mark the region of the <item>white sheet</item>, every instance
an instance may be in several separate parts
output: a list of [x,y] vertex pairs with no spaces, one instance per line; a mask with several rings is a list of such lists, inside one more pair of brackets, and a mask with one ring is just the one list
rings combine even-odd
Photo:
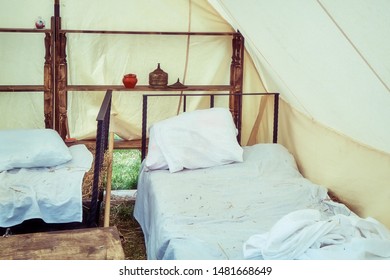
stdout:
[[25,220],[36,218],[40,218],[49,223],[57,223],[78,222],[82,222],[82,192],[81,188],[84,175],[91,167],[93,157],[90,151],[83,145],[75,145],[69,148],[72,155],[72,160],[62,165],[50,168],[28,168],[16,169],[0,172],[0,227],[10,227],[21,223]]
[[266,233],[251,236],[243,245],[245,259],[269,259],[273,260],[284,259],[347,259],[351,260],[360,259],[390,259],[390,231],[376,220],[372,218],[363,219],[355,215],[346,216],[341,214],[337,214],[325,219],[321,218],[321,214],[318,210],[310,209],[302,209],[287,214],[283,217]]
[[351,212],[344,205],[331,202],[328,197],[326,189],[312,183],[301,176],[297,169],[294,159],[283,146],[276,144],[259,144],[249,147],[244,147],[244,162],[204,169],[194,170],[187,170],[172,174],[165,170],[151,171],[142,170],[139,179],[134,216],[140,224],[145,235],[148,259],[244,259],[243,245],[252,235],[265,233],[281,218],[286,214],[299,209],[317,209],[324,219],[337,214],[351,215]]

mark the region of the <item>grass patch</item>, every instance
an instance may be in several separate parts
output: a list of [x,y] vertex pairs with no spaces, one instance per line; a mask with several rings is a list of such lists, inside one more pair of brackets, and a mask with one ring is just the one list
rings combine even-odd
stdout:
[[126,260],[146,260],[147,258],[143,232],[140,226],[133,216],[134,201],[118,200],[114,200],[111,202],[110,221],[110,225],[115,225],[119,232],[121,238],[122,244],[124,251]]
[[141,152],[136,149],[126,149],[122,150],[116,149],[113,152],[112,177],[112,190],[124,190],[135,189],[137,185],[138,175],[141,164]]

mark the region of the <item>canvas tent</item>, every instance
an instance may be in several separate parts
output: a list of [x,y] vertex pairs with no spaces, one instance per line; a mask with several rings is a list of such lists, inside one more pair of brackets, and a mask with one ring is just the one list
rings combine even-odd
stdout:
[[[290,1],[276,0],[202,0],[104,1],[40,0],[34,2],[18,0],[1,3],[0,28],[31,28],[38,15],[49,25],[53,12],[53,2],[60,2],[62,29],[157,31],[228,32],[239,30],[245,37],[244,92],[279,92],[281,96],[279,128],[279,141],[293,153],[304,176],[329,188],[346,204],[363,217],[371,216],[390,226],[390,130],[386,128],[390,123],[390,59],[388,50],[390,39],[388,32],[390,3],[384,0],[365,1],[361,0],[294,0]],[[231,38],[214,37],[160,36],[89,34],[68,34],[67,42],[68,80],[70,84],[120,84],[124,73],[137,72],[140,84],[147,84],[148,73],[154,70],[158,62],[169,75],[171,84],[178,78],[188,84],[221,84],[229,80],[229,66],[231,54]],[[0,32],[0,58],[1,66],[0,85],[41,84],[43,79],[44,50],[42,46],[43,34]],[[27,127],[43,127],[43,92],[0,92],[0,128]],[[75,92],[69,91],[67,114],[71,136],[81,139],[94,136],[96,112],[104,92]],[[116,92],[114,96],[112,126],[116,133],[127,140],[140,138],[141,97],[139,93]],[[271,133],[272,102],[266,98],[257,101],[244,102],[243,145],[269,141]],[[167,99],[161,99],[151,104],[152,119],[164,118],[177,112],[180,103]],[[200,108],[205,101],[200,97],[190,103],[190,108]]]
[[389,225],[389,200],[390,196],[389,173],[390,132],[387,128],[390,123],[390,74],[389,69],[390,55],[388,51],[390,40],[387,30],[390,25],[389,17],[390,5],[388,1],[242,1],[238,2],[237,1],[212,1],[217,10],[236,28],[240,29],[246,39],[246,45],[254,61],[267,90],[281,92],[285,102],[282,109],[281,142],[294,151],[302,172],[309,178],[333,189],[359,213],[364,216],[371,215],[380,219]]

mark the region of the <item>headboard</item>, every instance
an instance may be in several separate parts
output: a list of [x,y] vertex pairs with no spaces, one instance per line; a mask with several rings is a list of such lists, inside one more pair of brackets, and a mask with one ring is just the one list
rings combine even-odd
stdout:
[[211,108],[215,107],[214,106],[215,97],[222,96],[227,96],[231,97],[232,95],[240,101],[236,103],[239,105],[235,112],[237,114],[233,114],[233,119],[238,130],[237,140],[241,145],[241,133],[242,111],[242,100],[243,96],[274,96],[273,129],[273,143],[277,143],[278,131],[278,123],[279,101],[279,93],[213,93],[198,93],[200,94],[193,93],[171,94],[164,93],[164,94],[143,94],[142,121],[142,132],[141,155],[141,160],[145,159],[147,147],[148,109],[148,99],[154,97],[173,97],[175,96],[183,98],[183,112],[186,112],[187,106],[187,98],[197,96],[208,96],[210,101],[209,106]]

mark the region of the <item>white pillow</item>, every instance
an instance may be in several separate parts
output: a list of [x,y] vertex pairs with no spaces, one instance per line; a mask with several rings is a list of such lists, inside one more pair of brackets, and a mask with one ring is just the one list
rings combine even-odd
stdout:
[[204,168],[243,161],[243,150],[237,141],[237,130],[234,124],[233,119],[229,110],[224,108],[213,108],[183,113],[179,115],[154,124],[150,129],[148,154],[145,162],[145,166],[150,169],[161,169],[168,168],[170,172],[175,172],[185,169],[193,169]]
[[16,168],[50,167],[65,163],[72,159],[72,156],[68,148],[60,136],[55,130],[49,129],[13,129],[9,130],[0,130],[0,172]]
[[154,126],[152,126],[149,131],[149,136],[148,151],[147,156],[145,160],[145,166],[149,168],[148,169],[152,170],[163,169],[168,169],[168,166],[166,161],[156,141],[155,132]]

